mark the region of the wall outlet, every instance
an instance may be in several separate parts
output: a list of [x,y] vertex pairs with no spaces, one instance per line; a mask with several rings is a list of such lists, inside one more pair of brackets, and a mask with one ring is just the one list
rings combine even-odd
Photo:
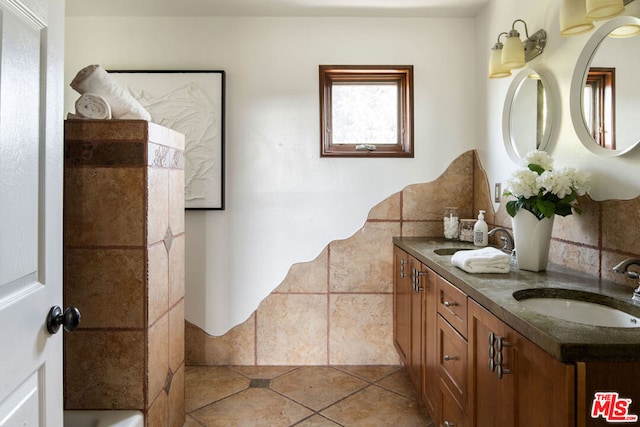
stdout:
[[496,203],[500,203],[502,194],[501,187],[501,183],[497,183],[496,182],[494,192],[495,190],[494,200]]

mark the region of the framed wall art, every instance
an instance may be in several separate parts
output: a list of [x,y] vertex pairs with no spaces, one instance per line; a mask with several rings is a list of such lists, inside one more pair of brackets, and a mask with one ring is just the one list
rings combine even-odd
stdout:
[[225,206],[224,194],[225,116],[224,112],[225,100],[225,72],[220,70],[198,71],[154,71],[108,70],[109,74],[139,102],[150,114],[153,122],[185,134],[185,209],[223,210]]

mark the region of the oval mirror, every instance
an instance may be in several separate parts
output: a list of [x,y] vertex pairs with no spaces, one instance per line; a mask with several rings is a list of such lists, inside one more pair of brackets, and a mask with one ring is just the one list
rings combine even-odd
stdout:
[[640,66],[640,55],[636,54],[640,49],[640,37],[625,37],[615,36],[622,28],[640,27],[640,19],[632,16],[623,16],[607,21],[590,37],[578,59],[571,82],[570,97],[570,106],[572,122],[579,139],[586,148],[597,155],[610,157],[624,154],[636,147],[640,141],[640,121],[637,116],[637,106],[640,101],[640,87],[637,83],[636,71]]
[[553,123],[553,106],[550,81],[543,73],[527,67],[515,76],[508,90],[503,111],[503,136],[506,150],[513,161],[518,162],[533,150],[545,150],[550,139]]

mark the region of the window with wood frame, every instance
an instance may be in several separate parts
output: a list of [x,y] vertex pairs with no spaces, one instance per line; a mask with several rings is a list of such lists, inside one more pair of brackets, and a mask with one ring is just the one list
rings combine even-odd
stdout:
[[584,88],[584,94],[583,98],[584,106],[583,110],[586,124],[595,142],[601,146],[608,149],[616,150],[615,119],[615,68],[591,67],[588,72]]
[[320,95],[320,148],[322,157],[414,157],[413,130],[413,66],[365,66],[321,65],[319,69]]

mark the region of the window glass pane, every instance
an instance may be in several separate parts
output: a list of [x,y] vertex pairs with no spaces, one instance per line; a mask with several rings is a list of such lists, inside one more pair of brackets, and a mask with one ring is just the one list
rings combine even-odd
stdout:
[[398,144],[398,86],[394,84],[345,84],[333,83],[332,88],[332,144]]

